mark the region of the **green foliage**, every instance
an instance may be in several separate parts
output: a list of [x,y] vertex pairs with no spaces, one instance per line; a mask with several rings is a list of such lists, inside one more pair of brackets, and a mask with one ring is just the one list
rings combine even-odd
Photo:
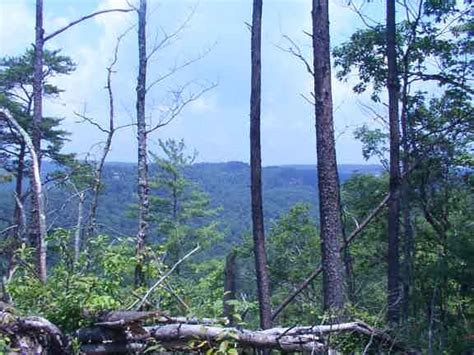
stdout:
[[[34,71],[34,51],[30,49],[20,57],[5,57],[0,59],[0,104],[8,108],[20,124],[27,132],[31,132],[33,101],[33,91],[32,87]],[[51,79],[60,75],[67,75],[75,70],[75,65],[69,57],[60,54],[59,50],[52,51],[44,50],[43,96],[47,98],[57,97],[63,90],[50,83]],[[60,128],[61,118],[43,117],[41,128],[43,144],[42,149],[42,155],[60,163],[71,159],[72,155],[59,154],[69,133]],[[2,140],[0,151],[6,152],[9,159],[13,167],[5,166],[14,171],[15,161],[20,153],[21,143],[16,136],[6,127],[1,124],[0,129],[0,136]]]
[[1,332],[0,335],[0,354],[7,354],[11,353],[12,349],[11,350],[10,343],[11,341],[9,337],[4,335]]
[[202,318],[206,317],[215,318],[221,317],[223,313],[223,303],[224,289],[223,282],[224,260],[212,259],[201,263],[192,265],[191,268],[193,275],[191,283],[190,278],[178,280],[181,285],[184,301],[190,305],[190,313]]
[[[420,19],[408,18],[397,24],[397,49],[400,78],[405,75],[408,80],[434,81],[441,86],[451,86],[463,89],[471,93],[473,92],[466,83],[473,75],[472,56],[472,37],[467,29],[472,22],[469,16],[470,6],[450,1],[435,1],[425,1]],[[370,90],[372,99],[376,102],[380,102],[380,94],[386,86],[387,70],[387,63],[385,59],[385,25],[377,25],[370,28],[356,31],[349,40],[334,49],[333,54],[337,71],[336,76],[341,80],[347,80],[350,74],[354,72],[358,74],[358,81],[353,87],[354,92],[361,93]],[[432,66],[433,61],[437,62],[438,69]],[[445,35],[450,32],[456,35]]]
[[162,242],[167,252],[167,263],[173,264],[198,244],[204,249],[208,248],[221,238],[217,223],[212,219],[218,215],[219,210],[210,207],[210,198],[198,186],[184,176],[185,168],[193,162],[195,155],[186,155],[184,142],[171,140],[163,141],[158,141],[165,157],[154,156],[157,172],[150,184],[151,191],[150,204],[151,220],[157,223],[158,240]]
[[[320,243],[315,220],[311,215],[311,210],[309,205],[301,203],[294,206],[286,213],[272,223],[266,237],[266,242],[272,298],[272,302],[275,306],[280,304],[288,294],[289,290],[293,289],[303,281],[320,263]],[[312,325],[318,314],[322,304],[320,295],[314,292],[316,288],[320,286],[320,281],[316,281],[285,309],[279,317],[279,324],[308,323]],[[241,292],[252,296],[248,299],[254,302],[256,298],[254,285],[255,281],[252,247],[253,243],[251,238],[248,234],[241,245],[237,248],[238,254],[238,287]],[[248,313],[251,318],[256,316],[257,308],[249,305]]]
[[363,157],[367,160],[375,156],[386,168],[388,166],[388,162],[386,157],[388,152],[388,134],[384,132],[380,129],[371,129],[366,125],[357,128],[354,132],[354,137],[363,143],[363,147],[362,149]]
[[[24,267],[20,267],[11,283],[7,286],[17,309],[26,314],[37,314],[45,317],[68,332],[85,325],[92,318],[85,318],[85,314],[93,315],[103,310],[123,309],[136,300],[131,289],[134,261],[134,245],[132,239],[116,239],[113,243],[105,236],[98,236],[89,241],[87,250],[82,253],[78,263],[74,265],[71,244],[71,236],[69,232],[64,230],[58,230],[48,237],[48,241],[55,261],[50,270],[46,284],[40,283],[33,271],[32,249],[24,247],[17,251],[16,260],[21,260]],[[157,271],[161,266],[150,262],[146,271],[152,276],[156,277]]]

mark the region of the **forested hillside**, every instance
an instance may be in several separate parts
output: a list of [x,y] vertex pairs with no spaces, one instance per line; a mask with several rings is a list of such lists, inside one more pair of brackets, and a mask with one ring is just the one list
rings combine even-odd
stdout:
[[81,1],[17,0],[0,3],[0,354],[266,354],[472,354],[474,350],[474,9],[471,1],[266,0],[228,1],[95,0]]
[[[199,163],[186,167],[184,174],[186,178],[200,186],[209,196],[212,206],[220,209],[217,219],[225,236],[225,243],[229,245],[242,240],[243,236],[250,231],[250,220],[249,165],[241,162],[229,162],[227,163]],[[307,203],[311,208],[311,216],[317,221],[316,167],[309,165],[283,166],[267,167],[263,169],[263,184],[265,200],[265,217],[268,223],[288,212],[296,203]],[[137,178],[135,165],[128,163],[106,163],[104,167],[103,187],[98,210],[98,222],[101,226],[100,231],[111,236],[133,236],[137,224],[130,212],[137,199],[133,185]],[[49,214],[56,215],[52,228],[74,228],[77,216],[77,201],[70,190],[57,185],[47,192],[46,198]],[[14,183],[5,183],[0,186],[1,201],[0,212],[0,228],[6,228],[13,212],[14,200]],[[345,182],[354,174],[367,174],[378,175],[383,172],[383,168],[375,165],[341,165],[339,169],[341,182]],[[51,176],[57,168],[55,164],[44,162],[43,173]],[[158,167],[151,165],[151,174],[155,174]],[[88,206],[90,201],[85,200]]]

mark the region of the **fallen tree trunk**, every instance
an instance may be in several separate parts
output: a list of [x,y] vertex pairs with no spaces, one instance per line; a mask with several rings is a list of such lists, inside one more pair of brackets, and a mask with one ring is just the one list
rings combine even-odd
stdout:
[[36,316],[20,317],[15,315],[9,311],[0,310],[0,335],[5,335],[11,340],[10,348],[19,349],[21,354],[39,354],[48,353],[61,354],[68,353],[69,343],[57,326],[44,318]]
[[[320,353],[328,351],[335,346],[333,341],[336,334],[357,334],[367,338],[367,342],[386,349],[403,350],[402,346],[396,342],[384,331],[375,329],[360,321],[329,325],[282,327],[277,327],[264,330],[252,330],[220,326],[222,319],[210,319],[200,320],[196,318],[176,317],[169,317],[159,312],[134,312],[119,311],[102,314],[94,326],[79,329],[74,335],[80,345],[81,354],[138,353],[144,351],[172,351],[195,352],[218,347],[225,341],[228,349],[234,348],[243,349],[263,349],[290,352],[303,352]],[[19,317],[8,311],[0,311],[0,334],[10,337],[12,348],[16,348],[26,354],[66,354],[70,353],[70,342],[54,324],[41,317]],[[145,326],[143,322],[152,322],[153,325]]]
[[[228,342],[228,346],[240,348],[267,349],[296,352],[324,352],[331,348],[330,334],[341,333],[355,333],[367,337],[368,341],[374,341],[379,345],[388,348],[402,348],[399,344],[395,343],[385,331],[375,329],[360,321],[329,325],[284,327],[277,327],[264,330],[252,330],[219,326],[221,319],[214,320],[210,319],[200,320],[195,318],[175,317],[169,317],[150,312],[111,312],[94,326],[79,330],[76,335],[81,344],[81,351],[88,354],[93,354],[113,352],[124,352],[146,348],[149,344],[159,344],[160,350],[173,351],[195,351],[218,346],[224,341]],[[141,324],[146,319],[156,324],[146,327]]]

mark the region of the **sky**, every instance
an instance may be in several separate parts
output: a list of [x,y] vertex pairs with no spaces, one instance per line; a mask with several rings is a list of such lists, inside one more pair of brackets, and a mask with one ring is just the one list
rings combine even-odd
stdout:
[[[248,25],[251,21],[252,2],[248,0],[149,0],[148,34],[147,38],[149,49],[166,34],[170,34],[185,23],[184,27],[173,43],[157,52],[149,61],[148,77],[149,83],[175,66],[198,57],[202,58],[152,88],[147,94],[147,118],[150,124],[156,123],[171,104],[172,91],[190,81],[189,94],[209,85],[218,84],[186,107],[174,121],[150,135],[149,151],[158,152],[158,139],[184,139],[188,148],[198,152],[198,162],[249,161],[250,41]],[[71,57],[78,67],[71,75],[54,78],[52,82],[65,90],[59,97],[45,101],[44,115],[63,117],[63,127],[72,134],[64,150],[78,153],[79,157],[95,158],[105,137],[96,127],[81,121],[75,112],[84,113],[101,124],[107,123],[108,108],[107,93],[105,89],[107,67],[111,61],[118,36],[130,28],[121,43],[112,83],[114,94],[117,125],[127,125],[133,122],[135,113],[135,91],[137,67],[136,12],[101,15],[73,27],[48,42],[46,49],[61,49],[63,54]],[[287,35],[298,44],[309,60],[311,60],[311,40],[304,32],[311,32],[311,0],[264,0],[263,15],[262,56],[262,165],[316,164],[314,109],[301,95],[309,96],[312,89],[312,79],[300,61],[281,49],[288,47]],[[333,69],[333,92],[337,155],[339,164],[364,164],[361,145],[353,136],[354,129],[365,123],[373,126],[377,124],[360,105],[369,98],[352,93],[353,76],[346,83],[336,80]],[[35,2],[31,0],[0,0],[0,56],[21,55],[34,41]],[[127,7],[127,0],[44,0],[44,27],[47,34],[82,16],[98,10]],[[357,29],[364,26],[357,15],[348,5],[348,0],[330,0],[331,37],[332,47],[342,43]],[[136,131],[133,126],[119,131],[114,139],[108,161],[136,162]],[[383,7],[376,2],[367,10],[375,18],[383,16]]]

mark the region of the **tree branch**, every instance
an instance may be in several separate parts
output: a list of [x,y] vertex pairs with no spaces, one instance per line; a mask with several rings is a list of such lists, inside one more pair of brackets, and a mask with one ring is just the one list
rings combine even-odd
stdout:
[[65,31],[71,27],[86,20],[102,14],[114,12],[121,12],[125,13],[130,12],[135,10],[131,8],[129,9],[111,9],[98,11],[82,17],[80,19],[73,21],[67,25],[63,27],[44,37],[44,42],[45,42],[61,33]]
[[[295,299],[297,295],[303,291],[315,278],[319,276],[323,270],[322,266],[320,266],[310,274],[290,295],[286,297],[282,303],[276,308],[272,315],[272,319],[276,319],[276,318],[283,310],[290,303]],[[390,194],[387,194],[384,198],[375,209],[373,209],[360,225],[352,232],[341,247],[340,251],[344,251],[349,245],[366,227],[380,212],[390,198]]]
[[137,301],[132,304],[128,309],[132,309],[136,306],[137,309],[141,308],[147,299],[151,294],[174,270],[185,260],[200,249],[200,248],[199,244],[194,249],[189,252],[174,264],[172,268],[159,279],[146,293],[140,301]]
[[188,104],[195,101],[205,93],[211,90],[217,86],[217,83],[213,83],[203,88],[198,92],[189,94],[188,98],[183,98],[185,89],[193,82],[188,82],[176,90],[172,91],[171,93],[173,96],[173,101],[174,105],[170,108],[157,124],[152,127],[153,128],[148,129],[146,133],[149,134],[162,127],[166,126],[178,116]]

